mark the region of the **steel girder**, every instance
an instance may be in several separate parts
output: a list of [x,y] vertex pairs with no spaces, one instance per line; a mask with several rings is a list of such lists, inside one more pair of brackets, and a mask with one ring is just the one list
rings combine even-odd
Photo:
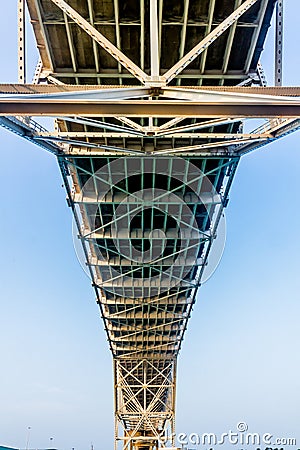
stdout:
[[[64,96],[54,95],[39,95],[33,96],[27,95],[0,96],[0,115],[12,115],[35,116],[42,115],[58,117],[63,115],[67,116],[106,117],[131,117],[135,118],[146,117],[167,118],[179,117],[184,118],[238,118],[242,117],[249,118],[268,118],[289,117],[298,118],[300,114],[300,103],[299,98],[291,97],[259,96],[252,97],[246,94],[238,95],[230,92],[230,96],[215,92],[211,95],[206,91],[202,93],[189,92],[186,88],[179,91],[166,90],[154,100],[128,100],[133,94],[124,89],[125,100],[119,98],[123,93],[118,90],[114,92],[108,91],[106,100],[98,99],[97,93],[93,95],[89,92]],[[142,90],[136,95],[140,97],[148,95]],[[99,94],[107,94],[101,90]]]

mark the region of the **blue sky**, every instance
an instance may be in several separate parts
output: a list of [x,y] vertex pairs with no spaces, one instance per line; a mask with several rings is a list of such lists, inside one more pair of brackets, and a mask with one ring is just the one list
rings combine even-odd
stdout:
[[[113,395],[111,358],[90,283],[77,260],[72,246],[71,218],[55,157],[0,128],[1,150],[1,173],[0,344],[1,366],[0,401],[0,444],[25,448],[27,435],[27,426],[31,427],[30,448],[45,448],[52,442],[57,448],[83,450],[93,442],[95,449],[113,448]],[[299,192],[300,152],[299,132],[243,158],[234,182],[227,211],[227,241],[221,264],[211,279],[201,288],[179,360],[177,402],[177,432],[226,432],[242,420],[248,423],[249,431],[272,434],[276,437],[296,437],[300,446],[299,414],[300,392],[300,355],[299,351],[300,285],[299,263],[300,247],[300,205]],[[1,82],[15,82],[17,77],[16,32],[16,1],[5,2],[0,29]],[[285,7],[285,41],[284,82],[288,85],[299,85],[300,55],[298,51],[300,5],[298,0],[290,0]],[[272,79],[273,40],[271,31],[263,59],[270,83]],[[29,34],[29,71],[34,67],[36,56],[32,39]]]

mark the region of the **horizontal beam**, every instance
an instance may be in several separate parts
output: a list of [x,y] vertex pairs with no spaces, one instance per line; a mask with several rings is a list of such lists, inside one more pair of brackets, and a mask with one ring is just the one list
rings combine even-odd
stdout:
[[[141,27],[140,23],[135,21],[131,22],[126,20],[127,21],[115,23],[115,21],[105,20],[97,20],[93,22],[93,26],[114,26],[118,25],[121,27]],[[258,28],[258,24],[253,22],[239,22],[236,27],[243,28],[254,28],[254,29]],[[207,27],[207,22],[203,21],[193,22],[195,21],[191,21],[186,23],[186,27],[203,27],[203,28]],[[182,20],[178,21],[173,20],[169,21],[162,22],[162,26],[166,27],[167,26],[175,26],[182,27],[183,23]],[[64,22],[60,19],[61,20],[44,20],[43,23],[45,25],[50,25],[63,26]],[[221,22],[216,20],[212,22],[212,27],[217,27]],[[68,23],[73,23],[70,19]]]
[[104,122],[102,121],[89,119],[82,117],[71,118],[67,117],[58,117],[59,120],[67,121],[77,123],[86,126],[90,126],[94,128],[108,129],[109,130],[116,131],[120,134],[123,133],[127,133],[131,135],[138,136],[140,137],[144,134],[133,129],[125,127],[118,125],[112,124],[108,122]]
[[185,101],[159,101],[155,100],[151,101],[126,100],[122,101],[77,101],[58,99],[52,100],[45,98],[34,99],[0,98],[0,116],[22,115],[25,116],[63,116],[61,115],[74,116],[83,115],[89,117],[99,117],[103,116],[108,117],[122,116],[131,117],[162,117],[171,118],[176,117],[211,118],[217,118],[228,117],[233,118],[248,117],[259,118],[288,117],[300,118],[300,99],[279,100],[277,99],[270,103],[265,103],[258,99],[256,103],[239,102],[223,103],[217,102],[213,103]]
[[292,97],[300,97],[300,88],[273,88],[251,87],[233,87],[229,88],[225,87],[208,87],[204,89],[200,86],[196,88],[192,87],[181,87],[168,87],[159,89],[156,94],[163,98],[175,100],[179,100],[213,102],[217,101],[220,103],[226,103],[231,101],[231,100],[249,103],[255,103],[260,101],[269,102],[276,100],[276,97],[285,97],[285,101]]
[[[248,138],[258,139],[263,138],[270,138],[273,136],[269,133],[217,133],[213,132],[211,133],[176,133],[176,138],[187,139],[236,139],[238,140]],[[129,133],[124,133],[116,132],[112,133],[108,132],[87,132],[83,131],[79,132],[68,132],[44,132],[39,134],[40,137],[49,138],[49,139],[54,138],[73,138],[115,138],[113,139],[121,138],[132,138],[132,135]],[[150,135],[141,136],[147,139],[152,139],[157,136],[152,134]],[[159,136],[163,136],[162,132]],[[170,138],[173,136],[171,134]]]
[[[71,145],[63,151],[65,156],[87,157],[102,156],[118,156],[122,155],[126,156],[130,151],[126,150],[120,151],[104,149],[99,146],[99,148],[89,148],[82,146],[77,145],[75,146]],[[227,147],[211,147],[204,149],[203,148],[190,152],[186,150],[177,153],[177,156],[193,155],[194,156],[209,158],[230,157],[238,156],[238,152],[232,148],[228,149]],[[152,156],[153,149],[149,150],[139,154],[148,155]],[[253,140],[253,142],[258,142],[257,140]]]
[[154,93],[151,89],[144,87],[123,87],[101,88],[94,86],[91,90],[91,87],[83,88],[80,86],[72,86],[66,87],[66,85],[54,85],[51,89],[49,85],[44,86],[40,85],[30,85],[29,89],[26,85],[3,85],[3,95],[1,92],[1,84],[0,86],[0,97],[7,97],[11,94],[17,98],[29,100],[32,98],[34,100],[41,99],[56,100],[60,99],[73,101],[76,100],[93,101],[97,99],[100,100],[125,100],[132,99],[147,98]]
[[[167,88],[152,88],[124,85],[111,85],[108,87],[105,85],[80,85],[64,84],[60,85],[46,84],[20,84],[14,83],[10,84],[6,83],[0,83],[0,94],[12,95],[25,94],[31,95],[36,94],[75,94],[81,93],[87,95],[97,95],[99,99],[102,97],[107,99],[119,97],[126,98],[138,97],[163,94],[168,92],[181,94],[185,92],[189,94],[200,92],[214,92],[223,94],[227,93],[278,96],[300,96],[300,87],[292,86],[277,87],[271,86],[266,87],[256,86],[174,86]],[[81,74],[72,74],[78,76]]]
[[171,148],[163,150],[157,150],[152,153],[155,155],[168,154],[168,155],[176,153],[191,153],[195,151],[198,151],[210,149],[214,150],[218,147],[224,147],[231,148],[234,146],[244,144],[251,142],[265,141],[267,138],[261,139],[262,138],[255,139],[251,137],[250,139],[242,139],[240,140],[236,139],[231,141],[227,140],[219,142],[214,142],[191,146]]
[[[103,68],[99,73],[88,71],[84,71],[74,72],[68,68],[55,72],[51,72],[51,76],[58,78],[120,78],[131,79],[135,77],[130,73],[119,73],[113,69],[106,71]],[[177,76],[178,78],[189,79],[190,78],[195,79],[219,79],[240,80],[247,79],[249,75],[245,74],[244,72],[238,71],[230,71],[224,75],[221,71],[215,70],[207,71],[201,75],[199,70],[190,70],[188,69],[181,73]],[[166,72],[166,69],[162,69],[161,72]],[[257,74],[253,73],[253,77]]]

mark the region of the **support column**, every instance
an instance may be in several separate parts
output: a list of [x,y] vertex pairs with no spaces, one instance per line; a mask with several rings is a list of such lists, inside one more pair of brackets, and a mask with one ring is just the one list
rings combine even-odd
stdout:
[[282,54],[283,46],[283,0],[278,0],[276,7],[276,30],[275,53],[275,86],[282,86],[282,60],[283,52]]
[[17,14],[18,20],[18,83],[22,84],[26,84],[26,72],[25,49],[25,0],[18,0],[18,16]]

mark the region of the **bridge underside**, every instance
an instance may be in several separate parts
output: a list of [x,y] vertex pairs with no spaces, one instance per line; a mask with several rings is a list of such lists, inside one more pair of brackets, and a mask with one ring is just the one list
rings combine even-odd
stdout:
[[[212,0],[194,1],[150,0],[131,1],[74,0],[68,2],[81,16],[85,20],[100,32],[135,64],[149,75],[151,74],[151,52],[153,48],[153,42],[157,40],[159,63],[159,74],[163,75],[187,53],[243,3],[242,0]],[[96,44],[92,37],[68,15],[60,9],[50,0],[27,0],[31,18],[43,64],[42,74],[49,75],[66,84],[140,85],[139,80],[114,57],[110,48],[106,49]],[[211,86],[224,85],[229,86],[236,85],[250,76],[256,77],[257,66],[273,11],[275,0],[258,0],[211,45],[188,65],[170,84],[188,86],[198,85]],[[150,21],[154,8],[158,15],[157,28]]]
[[[241,155],[299,128],[299,119],[291,113],[298,91],[275,92],[285,97],[281,100],[276,97],[276,108],[282,107],[289,118],[274,112],[274,92],[260,91],[266,82],[259,61],[276,0],[178,0],[103,1],[98,0],[26,0],[41,59],[37,67],[33,86],[2,86],[6,110],[1,108],[2,125],[54,153],[57,157],[83,248],[85,262],[94,287],[113,357],[115,388],[115,443],[123,442],[123,449],[162,447],[174,444],[176,373],[176,362],[199,286],[212,271],[218,260],[209,265],[209,255],[227,204],[230,187]],[[56,116],[55,130],[50,133],[28,116],[45,107],[44,114]],[[244,131],[244,120],[249,114],[258,117],[260,108],[268,121],[250,133]],[[19,112],[14,111],[8,96],[18,99]],[[207,105],[213,105],[216,111],[206,115]],[[114,112],[116,105],[123,106],[122,112]]]
[[[168,432],[170,436],[174,431],[176,360],[208,255],[221,213],[238,158],[171,158],[167,156],[149,157],[145,155],[119,158],[79,157],[69,159],[68,164],[74,187],[72,201],[79,209],[82,220],[81,237],[88,245],[88,263],[97,287],[98,297],[106,327],[114,360],[116,399],[116,428],[120,423],[125,430],[125,436],[137,444],[156,444]],[[115,435],[120,436],[117,427]]]
[[67,158],[67,165],[72,181],[73,191],[71,195],[72,206],[80,219],[80,234],[87,251],[87,264],[90,269],[113,355],[115,386],[116,443],[123,438],[123,446],[147,447],[167,445],[174,432],[175,420],[176,366],[177,357],[206,264],[211,245],[227,198],[230,186],[239,158],[235,157],[201,157],[133,156],[121,157],[77,157]]

